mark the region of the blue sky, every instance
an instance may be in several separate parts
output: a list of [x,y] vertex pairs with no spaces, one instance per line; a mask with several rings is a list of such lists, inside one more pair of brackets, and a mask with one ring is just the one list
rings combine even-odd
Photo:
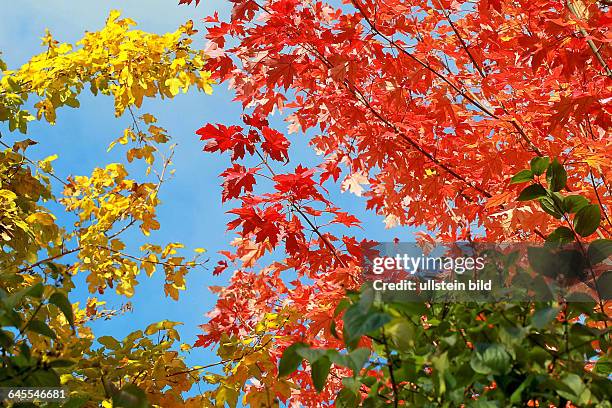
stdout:
[[[194,134],[195,130],[207,123],[239,124],[242,111],[239,103],[232,102],[232,95],[224,85],[217,85],[212,96],[192,92],[166,101],[147,100],[140,111],[153,113],[178,144],[174,159],[175,177],[163,187],[160,196],[163,203],[159,209],[160,231],[153,234],[151,240],[163,243],[174,241],[182,242],[190,249],[201,246],[207,249],[212,265],[220,258],[216,252],[227,247],[233,236],[225,231],[228,218],[225,213],[233,203],[222,206],[219,174],[229,165],[229,157],[202,153],[202,144]],[[100,30],[110,9],[118,9],[137,22],[140,29],[160,33],[174,30],[188,19],[195,20],[200,29],[199,18],[218,10],[221,17],[227,14],[229,1],[203,0],[198,8],[177,6],[175,0],[73,1],[64,0],[52,1],[26,0],[13,7],[5,7],[0,18],[0,51],[9,68],[15,68],[40,51],[40,40],[45,28],[49,28],[58,41],[75,43],[85,31]],[[28,151],[32,159],[40,159],[57,152],[60,157],[54,164],[57,175],[88,174],[94,167],[120,160],[119,152],[106,154],[108,143],[119,136],[131,120],[126,117],[114,119],[112,98],[101,96],[95,98],[85,93],[80,98],[82,108],[59,110],[57,124],[53,127],[40,123],[31,123],[28,137],[41,143]],[[220,284],[226,283],[228,271],[220,277],[213,277],[210,269],[191,272],[187,280],[187,289],[177,303],[163,297],[162,274],[158,273],[149,279],[143,275],[132,300],[134,311],[116,319],[96,322],[93,327],[96,336],[111,335],[120,338],[155,321],[165,319],[185,322],[180,331],[183,342],[193,343],[200,330],[197,325],[205,322],[205,313],[214,307],[215,298],[206,287]],[[365,212],[365,201],[349,193],[339,194],[339,186],[330,186],[331,199],[346,211],[356,214],[363,222],[363,229],[343,232],[383,242],[397,237],[404,241],[412,240],[411,230],[400,228],[385,230],[381,217]],[[314,163],[314,154],[307,146],[307,137],[302,134],[290,135],[292,165]],[[189,355],[188,362],[192,364],[209,364],[218,360],[211,350],[196,349]],[[111,295],[103,296],[110,306],[118,306],[127,299]],[[24,138],[19,134],[12,134],[2,125],[6,143]],[[79,287],[71,296],[72,300],[85,299],[88,293]],[[277,129],[286,133],[286,126],[279,115],[272,122]],[[198,34],[198,44],[203,46],[202,35]],[[130,246],[137,247],[136,238]],[[59,219],[69,223],[69,218]]]

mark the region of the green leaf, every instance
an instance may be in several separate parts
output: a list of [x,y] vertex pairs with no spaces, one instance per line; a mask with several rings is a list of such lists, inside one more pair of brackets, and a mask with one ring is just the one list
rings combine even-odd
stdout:
[[554,243],[563,244],[575,241],[574,240],[574,235],[571,229],[567,227],[561,226],[554,230],[546,239],[546,243]]
[[599,239],[590,243],[587,251],[589,262],[590,260],[591,265],[595,265],[599,263],[612,256],[612,240],[606,239]]
[[588,316],[593,313],[596,303],[592,296],[584,292],[571,292],[565,299],[567,303],[568,314],[567,315],[569,319],[579,316],[582,314]]
[[469,408],[499,408],[499,403],[496,401],[484,400],[485,397],[481,397],[473,401],[470,401]]
[[612,372],[612,363],[611,363],[609,358],[605,356],[604,356],[597,360],[597,361],[593,371],[599,374],[606,375],[606,376],[610,373]]
[[470,365],[475,372],[482,374],[489,375],[487,374],[503,375],[510,371],[510,367],[511,357],[501,344],[493,344],[482,353],[477,352],[473,353]]
[[562,218],[563,214],[558,210],[552,198],[548,197],[540,197],[539,200],[542,209],[547,213],[558,219]]
[[311,364],[311,370],[312,380],[316,390],[321,392],[325,386],[330,369],[331,365],[331,361],[326,355]]
[[448,358],[448,354],[449,353],[445,352],[437,356],[432,357],[432,364],[439,374],[443,374],[447,371],[450,366],[450,363]]
[[344,318],[345,328],[350,340],[358,339],[360,337],[365,334],[373,331],[381,327],[391,320],[390,316],[384,313],[378,312],[371,313],[363,311],[358,305],[354,305],[346,311]]
[[446,379],[445,374],[448,369],[450,365],[448,358],[448,354],[449,353],[445,352],[440,355],[432,358],[432,363],[437,380],[438,390],[440,394],[444,394],[446,391]]
[[344,387],[356,393],[358,392],[361,386],[362,382],[355,378],[351,377],[346,377],[342,378],[342,383]]
[[60,309],[68,321],[71,326],[74,327],[74,316],[72,306],[65,294],[59,292],[55,292],[50,296],[49,301],[50,303],[55,305]]
[[80,408],[84,407],[89,400],[89,397],[85,395],[80,395],[78,396],[71,396],[62,406],[62,408]]
[[8,308],[13,309],[17,307],[25,296],[40,299],[42,296],[44,289],[43,283],[37,283],[32,286],[27,287],[12,294],[2,301]]
[[13,309],[9,308],[4,310],[0,309],[0,326],[12,326],[16,328],[20,328],[24,326],[24,322],[19,313],[18,313]]
[[118,408],[147,408],[151,407],[147,400],[145,392],[134,384],[128,384],[112,396],[113,407]]
[[358,302],[358,306],[361,312],[365,313],[371,308],[374,301],[374,291],[373,287],[369,286],[365,286],[361,294]]
[[564,201],[564,197],[561,193],[557,192],[553,192],[551,196],[556,208],[559,212],[563,213],[567,212],[567,210]]
[[600,209],[598,205],[587,205],[578,211],[575,216],[573,222],[575,231],[582,236],[586,237],[594,233],[597,229],[599,227],[601,215],[600,213]]
[[612,299],[612,271],[605,271],[597,280],[597,286],[600,292],[601,296],[603,300],[608,300]]
[[567,174],[562,164],[555,158],[551,164],[549,165],[546,173],[546,177],[550,190],[555,191],[559,191],[566,186],[567,178]]
[[316,349],[308,347],[302,347],[296,349],[296,353],[301,357],[305,359],[310,363],[313,363],[322,357],[327,355],[328,350],[322,349]]
[[543,197],[547,195],[547,191],[541,185],[537,184],[532,184],[521,191],[518,198],[518,201],[528,201]]
[[532,325],[538,329],[542,329],[548,325],[557,315],[559,310],[558,308],[550,307],[545,307],[547,308],[540,309],[535,312],[532,318]]
[[536,157],[531,160],[530,164],[531,170],[535,175],[540,175],[544,173],[548,167],[550,161],[549,157]]
[[337,332],[337,325],[335,320],[333,318],[330,325],[330,332],[334,338],[339,339],[341,339],[340,338]]
[[309,348],[307,344],[300,342],[293,344],[285,349],[279,363],[279,370],[278,377],[284,377],[290,374],[296,370],[303,359],[298,353],[299,350]]
[[32,286],[26,290],[26,296],[37,298],[41,298],[43,294],[44,288],[43,284],[39,282]]
[[341,354],[335,350],[328,350],[327,357],[336,365],[349,368],[353,371],[353,375],[357,376],[363,367],[369,359],[371,353],[370,349],[366,348],[359,348],[346,354]]
[[31,350],[28,344],[24,343],[25,342],[20,342],[19,345],[19,350],[21,354],[22,355],[17,357],[23,357],[23,360],[27,360],[22,363],[24,364],[17,364],[21,366],[29,365],[29,361],[31,357]]
[[564,197],[564,205],[569,213],[576,213],[585,206],[589,205],[589,201],[585,197],[578,195],[572,195]]
[[371,353],[370,349],[366,348],[359,348],[353,351],[348,354],[349,369],[350,367],[356,375],[358,374],[365,364],[369,359]]
[[54,370],[42,369],[37,369],[29,378],[28,385],[32,386],[47,387],[56,387],[60,385],[60,379]]
[[355,408],[359,406],[360,400],[359,395],[355,392],[345,387],[338,394],[335,401],[335,406],[342,408]]
[[584,270],[586,266],[586,260],[581,251],[573,249],[568,249],[557,252],[556,254],[558,266],[557,265],[558,274],[563,275],[568,278],[584,278]]
[[529,376],[526,380],[524,380],[518,388],[512,393],[510,398],[510,402],[516,404],[520,403],[522,400],[522,394],[524,389],[530,385],[533,380],[533,377]]
[[414,345],[415,339],[415,330],[412,324],[407,321],[407,319],[395,318],[385,329],[385,331],[389,340],[394,346],[403,351],[407,350]]
[[361,377],[361,382],[365,385],[370,388],[374,388],[376,383],[377,383],[377,379],[374,377],[368,377],[370,376],[362,378]]
[[583,292],[571,292],[566,298],[566,302],[571,303],[587,303],[587,308],[591,308],[595,307],[596,302],[595,301],[592,297],[592,296],[587,293]]
[[343,298],[338,304],[335,309],[334,313],[334,317],[338,317],[337,316],[351,305],[350,300],[347,298]]
[[14,333],[8,331],[0,330],[0,346],[5,349],[9,349],[13,344],[14,337]]
[[7,309],[15,309],[20,303],[24,296],[25,296],[26,290],[20,290],[3,299],[2,300],[3,305],[4,304]]
[[412,301],[413,298],[410,299],[412,300],[403,302],[402,301],[392,302],[390,304],[394,309],[403,314],[407,316],[415,316],[419,317],[426,313],[427,309],[424,302],[420,302]]
[[46,323],[40,320],[36,319],[32,319],[28,324],[27,329],[50,338],[55,339],[56,335]]
[[558,272],[558,259],[554,253],[547,248],[535,247],[528,247],[528,257],[529,263],[533,269],[535,271],[539,274],[550,277],[556,277]]
[[76,364],[76,362],[72,360],[62,359],[56,359],[58,360],[54,360],[49,363],[49,366],[53,368],[59,368],[68,367],[72,366]]
[[533,180],[534,176],[533,172],[530,170],[523,170],[513,176],[510,181],[510,184],[517,184],[522,183]]
[[570,373],[565,376],[562,381],[558,383],[557,393],[564,398],[573,402],[577,404],[582,405],[586,403],[590,398],[590,393],[588,389],[577,374]]

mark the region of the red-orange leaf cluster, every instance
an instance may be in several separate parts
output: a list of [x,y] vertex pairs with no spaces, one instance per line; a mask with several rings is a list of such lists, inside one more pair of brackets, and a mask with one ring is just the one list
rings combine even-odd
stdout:
[[[424,226],[440,240],[488,239],[493,241],[540,239],[555,227],[546,213],[534,203],[515,200],[521,187],[508,181],[535,156],[557,157],[569,171],[568,189],[601,206],[603,215],[612,207],[612,141],[610,137],[612,89],[609,46],[611,13],[598,2],[581,0],[452,1],[446,0],[345,0],[343,4],[294,0],[235,0],[228,22],[209,17],[208,40],[226,52],[208,60],[216,80],[230,82],[237,98],[251,115],[244,118],[248,132],[237,126],[207,125],[198,131],[210,152],[231,152],[232,167],[225,172],[223,200],[235,198],[240,202],[228,227],[238,233],[230,259],[236,267],[229,286],[223,290],[198,345],[216,345],[223,333],[244,336],[269,312],[287,316],[286,323],[272,331],[282,340],[269,347],[274,363],[288,343],[298,340],[321,346],[340,346],[329,329],[331,321],[341,324],[333,312],[345,290],[358,287],[360,243],[350,237],[332,235],[326,224],[358,225],[358,220],[326,200],[323,185],[342,180],[341,188],[365,197],[368,208],[382,216],[387,226],[403,225]],[[269,127],[266,118],[274,112],[288,108],[288,133],[309,131],[311,147],[322,157],[318,166],[279,173],[280,164],[289,162],[289,140],[280,132]],[[308,374],[301,369],[291,377],[303,388],[292,397],[297,405],[324,406],[337,389],[333,380],[322,395],[313,390]],[[258,170],[274,180],[274,191],[257,191]],[[280,248],[285,255],[266,267],[257,264],[257,259]],[[260,158],[261,163],[250,169],[238,163],[246,154]],[[609,238],[612,224],[606,219],[597,233]],[[288,283],[281,274],[296,276]]]

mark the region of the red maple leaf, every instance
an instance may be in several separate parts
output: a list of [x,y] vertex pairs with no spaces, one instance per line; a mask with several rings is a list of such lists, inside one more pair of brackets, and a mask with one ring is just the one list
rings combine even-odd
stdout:
[[242,115],[243,122],[247,125],[254,127],[261,130],[265,127],[267,127],[269,124],[268,120],[264,117],[260,115],[256,114],[250,115],[246,114]]
[[213,275],[216,276],[217,276],[222,273],[226,268],[227,270],[228,265],[227,261],[223,260],[219,260],[213,271]]
[[348,227],[357,226],[361,225],[360,224],[360,220],[356,217],[348,213],[340,211],[336,211],[335,213],[335,217],[332,221],[332,223],[339,223],[344,225]]
[[297,75],[296,64],[297,56],[291,55],[285,55],[276,60],[270,65],[270,69],[268,73],[268,84],[272,87],[279,83],[283,85],[286,91],[292,84],[293,78]]
[[259,138],[256,132],[249,132],[245,135],[242,127],[233,125],[228,127],[222,124],[212,125],[214,124],[208,124],[197,130],[196,133],[201,136],[201,140],[208,140],[208,143],[204,146],[204,151],[209,152],[214,152],[218,151],[223,152],[228,151],[232,151],[232,160],[243,158],[246,152],[253,154],[255,150],[255,143]]
[[224,178],[222,197],[222,203],[233,198],[238,198],[244,192],[252,192],[256,181],[254,176],[260,168],[258,167],[247,169],[245,167],[238,164],[234,164],[233,167],[226,169],[220,176]]
[[237,215],[239,217],[228,224],[228,229],[234,229],[242,225],[241,235],[246,236],[254,234],[258,242],[263,242],[267,239],[274,247],[278,243],[280,231],[279,223],[285,220],[285,216],[281,212],[282,208],[282,204],[277,204],[267,207],[263,211],[245,202],[242,207],[230,210],[229,213]]
[[290,143],[283,134],[274,129],[265,126],[262,130],[264,141],[261,146],[264,151],[269,154],[272,159],[279,161],[284,161],[288,159],[288,150]]
[[281,174],[277,175],[273,178],[276,183],[275,187],[280,193],[289,195],[290,200],[297,200],[314,198],[321,199],[322,197],[315,187],[316,184],[312,177],[314,173],[314,169],[305,168],[298,164],[293,174]]

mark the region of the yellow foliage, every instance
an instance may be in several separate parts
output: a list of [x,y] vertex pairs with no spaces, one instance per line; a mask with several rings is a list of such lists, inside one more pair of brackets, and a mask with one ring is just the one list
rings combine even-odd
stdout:
[[[105,336],[96,339],[87,324],[91,320],[106,319],[132,310],[129,302],[117,310],[104,309],[106,301],[91,297],[83,307],[68,300],[76,273],[85,273],[89,291],[101,295],[111,287],[120,295],[133,296],[141,271],[150,276],[160,266],[165,275],[164,293],[176,300],[185,287],[185,275],[198,265],[199,249],[189,261],[179,254],[183,244],[173,243],[163,246],[150,243],[142,245],[138,254],[122,239],[124,231],[137,226],[145,237],[161,227],[156,213],[159,189],[170,173],[172,146],[164,158],[161,147],[171,139],[166,130],[156,125],[157,119],[147,112],[138,117],[134,112],[146,97],[170,98],[192,87],[210,94],[211,82],[204,53],[190,48],[194,25],[190,21],[174,32],[160,35],[134,29],[135,22],[113,11],[100,31],[87,33],[82,40],[73,45],[60,43],[47,31],[42,40],[45,50],[18,69],[9,71],[0,59],[0,122],[8,122],[9,131],[27,132],[27,122],[38,119],[54,125],[62,107],[79,108],[78,97],[86,87],[94,93],[113,97],[116,117],[128,110],[131,124],[109,147],[125,145],[126,163],[112,163],[93,169],[90,174],[61,178],[54,174],[53,163],[59,156],[53,155],[39,161],[30,160],[26,155],[28,147],[38,143],[30,139],[15,142],[12,147],[0,141],[6,148],[0,156],[0,291],[4,294],[0,300],[0,314],[12,317],[1,324],[12,328],[0,331],[5,358],[0,362],[3,375],[11,376],[14,371],[29,386],[22,366],[9,364],[14,356],[22,365],[29,360],[34,381],[44,377],[48,385],[65,385],[75,399],[84,398],[88,406],[113,406],[107,395],[118,392],[123,384],[134,384],[142,389],[151,403],[161,407],[210,406],[203,400],[184,401],[181,393],[190,389],[198,377],[191,374],[174,344],[180,341],[177,323],[165,321],[149,325],[144,332],[137,330],[121,341]],[[74,225],[59,225],[50,208],[57,208],[58,203],[75,216]],[[140,159],[148,166],[142,177],[131,177],[126,165]],[[63,184],[63,191],[52,190],[51,177]],[[35,117],[24,108],[29,99],[36,110]],[[30,356],[24,360],[25,348]]]
[[266,313],[255,325],[254,336],[249,338],[222,335],[217,353],[223,363],[223,375],[205,372],[201,374],[203,380],[217,387],[213,390],[205,392],[200,402],[203,406],[222,407],[226,406],[236,407],[238,403],[238,396],[241,391],[245,391],[242,403],[253,407],[268,406],[279,406],[278,396],[289,397],[294,383],[270,374],[276,371],[276,362],[271,358],[269,349],[277,331],[281,327],[288,321],[299,318],[296,313],[285,310],[281,313]]
[[203,52],[191,49],[192,22],[182,26],[174,32],[160,35],[133,29],[135,22],[129,18],[120,19],[119,11],[112,11],[104,28],[97,32],[88,32],[75,46],[57,42],[48,31],[43,39],[43,45],[48,48],[17,70],[4,72],[4,76],[0,79],[0,93],[4,93],[6,99],[13,99],[13,103],[5,105],[0,112],[0,121],[9,119],[11,130],[18,128],[24,132],[27,121],[33,117],[24,111],[22,119],[18,117],[22,106],[30,94],[34,94],[41,99],[35,105],[38,120],[44,119],[52,125],[56,120],[56,110],[62,106],[79,107],[78,96],[87,84],[94,94],[100,93],[113,96],[115,104],[115,112],[118,117],[132,106],[139,108],[145,97],[175,97],[181,88],[186,93],[192,85],[207,93],[212,92],[210,74],[205,70],[206,56]]

